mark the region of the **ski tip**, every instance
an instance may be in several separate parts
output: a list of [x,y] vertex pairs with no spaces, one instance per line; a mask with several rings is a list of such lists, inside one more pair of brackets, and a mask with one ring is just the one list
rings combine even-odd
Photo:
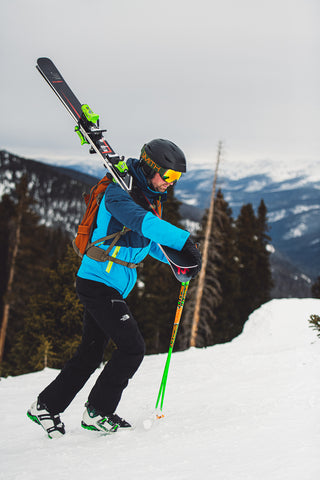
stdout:
[[52,60],[50,58],[46,57],[39,57],[37,60],[37,68],[42,67],[48,66],[52,66],[53,64]]

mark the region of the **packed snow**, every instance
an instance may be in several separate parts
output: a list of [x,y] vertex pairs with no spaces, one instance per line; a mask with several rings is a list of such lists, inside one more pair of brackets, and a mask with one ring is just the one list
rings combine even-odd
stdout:
[[320,314],[320,299],[283,299],[269,301],[250,316],[241,335],[229,343],[202,349],[192,349],[172,355],[162,419],[154,420],[153,410],[166,358],[165,354],[148,356],[124,393],[118,412],[136,427],[132,430],[105,436],[82,429],[80,423],[87,395],[99,372],[94,375],[62,416],[68,433],[62,438],[50,440],[42,428],[27,418],[26,411],[37,395],[57,374],[56,370],[49,369],[16,377],[1,379],[0,478],[4,480],[85,480],[89,479],[172,480],[207,479],[226,480],[318,480],[320,476],[320,381],[320,340],[307,322],[311,314]]

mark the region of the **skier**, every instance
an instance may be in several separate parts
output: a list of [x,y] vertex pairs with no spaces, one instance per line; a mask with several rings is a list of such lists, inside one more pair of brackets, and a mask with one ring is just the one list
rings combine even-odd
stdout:
[[[46,430],[50,438],[59,437],[66,433],[60,416],[102,361],[104,349],[111,338],[117,347],[99,376],[88,397],[82,421],[82,427],[89,430],[101,431],[106,433],[115,431],[119,428],[130,428],[130,424],[115,413],[123,391],[143,360],[145,349],[144,341],[136,323],[124,299],[132,289],[137,279],[136,266],[149,254],[160,261],[168,262],[157,244],[165,245],[186,253],[198,266],[193,275],[197,274],[201,267],[201,256],[191,239],[189,233],[161,219],[161,207],[166,198],[168,187],[174,185],[186,169],[186,159],[181,149],[169,140],[155,139],[144,145],[141,151],[140,159],[128,159],[127,164],[129,171],[133,178],[133,186],[131,197],[114,182],[109,185],[100,204],[95,228],[92,235],[92,241],[123,230],[126,226],[126,233],[120,237],[117,243],[110,252],[112,260],[98,261],[85,254],[77,274],[76,285],[77,294],[84,306],[83,331],[82,341],[73,357],[69,360],[55,379],[43,390],[27,412],[28,416]],[[106,252],[112,240],[106,240],[103,244],[99,244],[98,248]],[[151,205],[157,210],[158,216],[150,209]]]

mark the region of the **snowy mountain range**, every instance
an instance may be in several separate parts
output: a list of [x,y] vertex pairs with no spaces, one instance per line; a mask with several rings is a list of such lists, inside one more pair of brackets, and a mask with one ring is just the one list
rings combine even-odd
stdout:
[[[283,282],[290,282],[295,292],[295,296],[306,295],[311,282],[320,275],[320,163],[309,162],[305,161],[287,166],[276,162],[264,160],[256,163],[248,162],[240,165],[230,162],[223,164],[218,175],[217,188],[221,189],[233,212],[234,219],[238,216],[240,209],[243,204],[251,203],[256,210],[262,198],[268,208],[268,221],[270,228],[269,234],[272,239],[272,266],[274,274],[278,276],[278,291]],[[184,219],[186,228],[191,231],[197,228],[205,208],[209,207],[214,174],[214,169],[202,164],[191,166],[181,178],[175,188],[175,194],[179,200],[183,202],[181,212]],[[71,168],[83,172],[88,172],[88,167],[91,175],[99,177],[103,174],[103,167],[97,162],[74,162]]]
[[[243,176],[242,178],[234,179],[223,176],[218,178],[217,187],[221,189],[233,212],[234,217],[237,217],[243,204],[251,203],[256,211],[262,198],[268,208],[268,223],[270,227],[269,235],[271,236],[273,247],[287,257],[289,261],[306,274],[314,278],[320,274],[320,181],[314,181],[304,175],[283,180],[274,180],[266,173]],[[212,188],[212,173],[208,170],[192,170],[180,180],[175,193],[180,200],[198,209],[209,206],[210,196]]]
[[[276,161],[262,160],[254,163],[242,161],[241,165],[234,162],[222,162],[218,175],[217,188],[221,189],[233,212],[233,217],[237,217],[243,204],[252,203],[255,211],[263,198],[268,210],[268,220],[273,247],[278,258],[290,263],[308,277],[314,279],[320,275],[320,163],[301,161],[289,166]],[[208,168],[208,164],[197,165],[193,164],[188,169],[187,173],[182,176],[175,188],[175,194],[179,200],[183,202],[182,213],[188,229],[196,228],[203,214],[205,208],[209,207],[214,174],[213,167]],[[72,165],[72,169],[98,177],[102,175],[104,170],[99,161],[66,162]]]
[[[271,248],[273,252],[271,258],[273,274],[277,279],[277,297],[288,296],[300,297],[309,296],[310,284],[320,273],[320,175],[313,169],[313,177],[308,170],[304,174],[300,171],[286,172],[280,171],[281,175],[275,176],[275,170],[261,168],[259,174],[246,170],[247,174],[231,167],[229,171],[223,170],[218,178],[217,188],[221,189],[236,218],[242,205],[250,202],[256,210],[263,197],[268,210],[268,220],[272,242]],[[87,174],[88,166],[82,163],[73,164],[71,169],[26,159],[1,151],[0,156],[0,197],[14,188],[14,184],[21,176],[23,172],[29,171],[31,190],[37,202],[36,209],[46,226],[60,226],[71,234],[75,232],[84,208],[82,193],[87,190],[105,173],[105,169],[97,162],[91,162],[90,176]],[[181,210],[186,226],[190,231],[197,227],[205,208],[209,207],[213,178],[213,169],[195,167],[184,174],[176,187],[175,194],[183,203]],[[290,283],[289,294],[287,287]]]
[[124,392],[117,413],[134,425],[135,429],[106,436],[82,429],[80,423],[88,395],[101,370],[95,372],[61,417],[66,426],[66,436],[50,441],[42,428],[27,418],[26,412],[39,393],[54,379],[58,371],[49,368],[17,377],[2,378],[0,382],[0,397],[5,412],[0,419],[0,442],[1,480],[47,480],[68,479],[87,480],[88,476],[98,480],[113,479],[152,480],[237,480],[315,480],[320,478],[319,437],[319,413],[320,385],[318,380],[320,367],[320,340],[308,324],[309,316],[320,311],[320,299],[282,299],[269,301],[251,314],[241,335],[231,342],[202,349],[193,348],[172,355],[163,410],[164,418],[155,419],[154,407],[166,358],[166,354],[147,356]]

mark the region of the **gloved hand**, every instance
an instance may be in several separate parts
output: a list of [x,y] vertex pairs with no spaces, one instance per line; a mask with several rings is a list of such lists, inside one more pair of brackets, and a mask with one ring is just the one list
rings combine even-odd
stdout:
[[200,252],[193,241],[192,241],[189,236],[184,246],[181,251],[182,253],[186,254],[187,257],[195,264],[197,264],[197,266],[194,270],[192,277],[193,279],[198,274],[201,269],[202,261]]

